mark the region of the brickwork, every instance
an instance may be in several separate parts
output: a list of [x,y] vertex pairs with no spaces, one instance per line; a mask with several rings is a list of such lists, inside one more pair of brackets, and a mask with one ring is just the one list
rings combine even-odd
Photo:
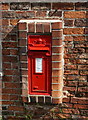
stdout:
[[[87,51],[88,53],[87,47],[88,35],[87,37],[88,31],[88,27],[87,23],[88,19],[88,15],[87,8],[88,4],[87,2],[83,2],[59,3],[61,2],[55,3],[38,3],[36,4],[31,2],[19,3],[12,2],[8,3],[6,3],[8,2],[0,4],[1,6],[2,4],[2,44],[3,50],[2,48],[3,58],[3,64],[2,97],[2,114],[4,118],[9,120],[11,119],[15,120],[19,119],[20,120],[25,119],[24,117],[25,107],[31,106],[29,104],[27,105],[28,98],[27,97],[27,76],[28,78],[27,68],[27,30],[29,31],[28,32],[32,32],[36,31],[41,33],[43,32],[47,32],[52,31],[52,35],[53,39],[52,43],[53,45],[52,49],[53,53],[57,53],[56,55],[52,54],[52,62],[53,70],[52,75],[54,74],[56,76],[52,76],[52,85],[52,89],[60,89],[59,85],[62,81],[62,76],[57,76],[62,73],[61,69],[56,70],[58,69],[56,68],[61,68],[62,64],[61,60],[62,60],[62,47],[62,24],[58,24],[57,26],[57,23],[50,24],[46,23],[42,24],[40,23],[36,24],[36,30],[34,24],[35,23],[26,25],[26,23],[20,23],[18,28],[17,23],[22,19],[27,19],[31,20],[36,19],[52,19],[50,20],[58,19],[64,22],[64,27],[63,31],[64,37],[64,59],[65,63],[64,68],[64,83],[63,92],[64,94],[63,99],[63,103],[64,103],[68,106],[69,114],[66,109],[65,111],[65,106],[64,109],[63,114],[69,115],[70,114],[73,118],[87,118],[88,114],[87,107],[88,109],[88,100],[87,96],[88,96],[87,82],[88,76],[87,67],[88,62]],[[55,97],[59,95],[60,91],[52,91],[52,96]],[[59,98],[51,100],[56,104],[57,103],[61,102]],[[39,97],[38,99],[42,104],[44,100],[45,99],[43,97]],[[35,101],[35,97],[34,99],[32,95],[31,99],[34,103]],[[45,100],[46,102],[51,101],[48,97]],[[60,47],[55,47],[55,45],[59,46]],[[19,28],[19,33],[18,31]],[[54,62],[57,61],[56,63]]]

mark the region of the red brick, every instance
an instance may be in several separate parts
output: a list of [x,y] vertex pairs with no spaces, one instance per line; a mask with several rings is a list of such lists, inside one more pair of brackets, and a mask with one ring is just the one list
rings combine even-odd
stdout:
[[78,69],[81,70],[88,70],[88,65],[78,65]]
[[17,62],[18,61],[17,58],[18,57],[10,56],[3,56],[3,62]]
[[16,26],[19,20],[17,19],[10,19],[10,25]]
[[8,3],[2,3],[2,10],[9,10],[9,8],[10,8]]
[[47,13],[46,11],[36,11],[36,17],[46,17]]
[[62,11],[56,11],[58,10],[55,11],[51,10],[48,15],[50,17],[62,17]]
[[2,54],[5,55],[10,55],[10,49],[2,49]]
[[2,88],[2,94],[16,94],[20,95],[21,94],[21,90],[19,89],[20,90],[16,89],[10,89],[12,88],[8,89],[4,88],[3,90]]
[[18,70],[4,70],[4,75],[19,75]]
[[52,31],[52,37],[58,38],[56,37],[62,37],[62,31],[61,30],[59,31]]
[[65,86],[64,85],[63,90],[70,91],[74,92],[76,89],[75,87],[69,87]]
[[22,39],[27,37],[27,32],[25,31],[20,31],[19,34],[19,38]]
[[50,32],[50,23],[43,23],[44,28],[44,32]]
[[17,46],[17,42],[2,42],[3,49],[4,48],[16,48]]
[[64,20],[64,25],[66,26],[73,27],[74,25],[74,20]]
[[43,24],[41,23],[37,23],[36,26],[36,32],[44,33],[43,32]]
[[61,29],[62,27],[62,22],[54,22],[56,23],[52,23],[52,29]]
[[86,87],[79,87],[78,90],[80,92],[88,92],[88,88]]
[[72,97],[71,100],[72,103],[85,104],[87,104],[88,103],[88,99],[83,97],[82,98],[78,97]]
[[52,53],[62,53],[63,51],[63,47],[53,47],[52,49]]
[[77,65],[65,65],[66,69],[77,69]]
[[85,41],[85,36],[73,36],[73,40],[76,41]]
[[24,111],[24,108],[20,106],[9,106],[8,110],[20,111]]
[[65,12],[64,13],[64,18],[86,18],[86,11],[67,11]]
[[26,30],[27,29],[26,26],[28,24],[24,23],[19,23],[18,25],[18,29],[21,30]]
[[75,5],[76,10],[84,10],[88,9],[88,2],[77,2]]
[[12,81],[12,76],[4,76],[3,79],[3,81],[8,81],[6,82]]
[[3,27],[5,25],[9,25],[9,20],[7,19],[3,19],[2,22]]
[[67,2],[62,3],[58,2],[60,3],[53,3],[52,5],[52,9],[57,9],[66,10],[70,10],[74,9],[74,4],[72,3],[65,3]]
[[87,109],[88,107],[88,105],[86,105],[74,104],[74,108],[85,109]]
[[35,32],[35,24],[33,23],[29,23],[28,26],[28,32]]
[[73,41],[73,36],[65,36],[64,41]]
[[10,55],[18,55],[18,50],[14,49],[11,49],[10,51]]
[[26,70],[22,70],[22,75],[28,75],[28,71]]
[[4,86],[5,84],[5,88],[20,88],[20,84],[18,83],[11,83],[7,82],[7,84],[5,81]]
[[13,105],[15,103],[12,101],[2,101],[2,105]]
[[56,46],[55,45],[57,46],[62,45],[62,40],[60,39],[56,40],[58,39],[54,40],[56,39],[52,40],[52,46]]
[[25,54],[24,56],[20,56],[20,61],[27,61],[27,56]]
[[63,98],[63,104],[65,102],[66,103],[70,101],[70,100],[69,96],[68,98]]
[[52,72],[52,76],[62,76],[63,74],[63,70],[53,70]]
[[62,103],[62,98],[57,98],[59,99],[52,98],[52,102],[53,104],[57,104]]
[[56,62],[52,63],[52,68],[62,68],[62,62],[60,62],[56,63],[58,62],[54,63]]
[[32,10],[47,10],[51,9],[51,4],[49,3],[32,3],[31,6],[32,6]]
[[61,61],[62,59],[62,55],[53,55],[52,58],[53,61]]
[[65,70],[64,74],[65,74],[69,75],[67,74],[71,75],[70,74],[78,75],[79,71],[78,73],[78,70]]
[[84,34],[84,28],[64,28],[64,34]]
[[11,69],[11,63],[3,63],[3,69]]

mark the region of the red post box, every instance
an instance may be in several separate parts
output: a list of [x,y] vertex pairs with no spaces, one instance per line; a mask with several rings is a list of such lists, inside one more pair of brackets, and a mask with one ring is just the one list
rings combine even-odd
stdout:
[[50,95],[51,91],[51,73],[52,69],[51,71],[52,66],[51,57],[51,41],[52,37],[51,34],[29,34],[28,37],[28,78],[29,90],[29,94],[34,95]]

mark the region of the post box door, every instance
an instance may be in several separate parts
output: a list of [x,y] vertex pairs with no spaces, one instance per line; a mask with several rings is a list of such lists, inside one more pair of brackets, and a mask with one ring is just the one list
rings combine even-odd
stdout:
[[[35,37],[29,36],[29,45],[28,49],[29,47],[28,56],[28,74],[29,78],[28,76],[29,88],[29,94],[44,95],[50,95],[51,91],[51,69],[52,68],[51,64],[52,66],[51,61],[51,42],[49,45],[49,43],[51,40],[51,36],[43,36],[45,35],[41,36],[42,35],[38,36],[36,35]],[[47,42],[46,43],[46,45],[44,41],[44,46],[42,43],[41,45],[41,43],[42,40]],[[34,40],[39,41],[38,44],[37,46],[36,42],[33,41],[36,41]],[[41,37],[41,42],[40,40]],[[31,44],[32,43],[34,44]]]

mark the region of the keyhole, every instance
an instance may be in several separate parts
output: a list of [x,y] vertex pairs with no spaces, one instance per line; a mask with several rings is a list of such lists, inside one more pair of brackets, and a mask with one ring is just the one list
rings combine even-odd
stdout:
[[38,76],[35,77],[38,78]]

